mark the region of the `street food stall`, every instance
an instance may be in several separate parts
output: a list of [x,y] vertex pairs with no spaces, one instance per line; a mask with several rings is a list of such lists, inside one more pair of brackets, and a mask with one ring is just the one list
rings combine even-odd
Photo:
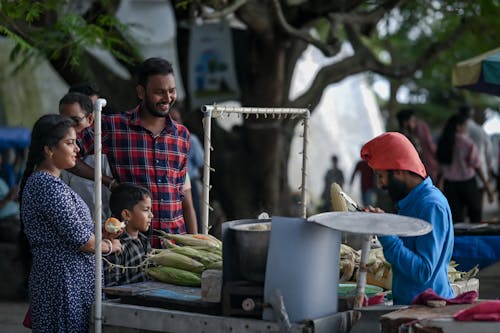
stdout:
[[[174,284],[154,281],[104,288],[106,298],[94,308],[93,318],[96,332],[229,332],[370,332],[379,330],[382,315],[407,309],[407,306],[393,306],[389,297],[390,293],[366,283],[370,274],[368,266],[370,259],[372,235],[390,235],[413,236],[425,234],[431,230],[431,226],[422,220],[390,214],[373,214],[356,211],[330,212],[306,218],[307,132],[309,113],[306,109],[236,108],[212,106],[204,108],[205,144],[204,200],[203,213],[204,233],[208,233],[208,199],[210,163],[210,118],[228,112],[255,114],[273,114],[304,117],[304,134],[301,217],[283,217],[277,216],[229,221],[222,224],[222,270],[203,270],[199,286],[181,286]],[[358,274],[351,274],[356,280],[340,284],[342,251],[341,236],[345,231],[363,236],[363,247],[358,253]],[[374,307],[364,305],[367,296],[378,296],[381,304]],[[382,273],[387,282],[388,277]]]

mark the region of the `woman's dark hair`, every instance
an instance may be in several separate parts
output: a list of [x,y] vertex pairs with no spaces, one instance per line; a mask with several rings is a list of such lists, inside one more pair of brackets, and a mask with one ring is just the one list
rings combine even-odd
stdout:
[[160,58],[149,58],[144,61],[139,67],[137,73],[137,83],[142,86],[146,87],[149,77],[155,75],[160,75],[158,74],[164,75],[173,74],[172,64],[168,61],[164,59]]
[[21,230],[18,237],[19,245],[19,257],[22,262],[23,268],[28,270],[25,274],[29,274],[29,270],[31,266],[31,252],[29,242],[24,232],[24,226],[22,204],[22,199],[24,188],[29,177],[34,171],[37,165],[44,161],[44,146],[52,147],[56,146],[60,140],[64,138],[70,128],[74,126],[75,122],[70,118],[55,114],[49,114],[41,117],[34,124],[31,135],[31,140],[25,169],[20,182],[19,198],[21,217]]
[[121,220],[121,212],[125,209],[132,210],[135,205],[146,197],[152,197],[151,193],[148,189],[138,185],[124,182],[125,183],[121,183],[113,189],[109,200],[109,204],[112,215],[117,218]]
[[460,114],[455,114],[449,118],[444,127],[441,135],[438,142],[436,154],[437,160],[442,164],[447,165],[451,164],[452,160],[455,143],[455,137],[457,130],[458,126],[463,125],[467,119],[464,115]]

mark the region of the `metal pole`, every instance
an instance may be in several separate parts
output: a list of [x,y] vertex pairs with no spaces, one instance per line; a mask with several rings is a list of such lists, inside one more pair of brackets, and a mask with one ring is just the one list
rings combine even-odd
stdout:
[[94,171],[94,203],[95,245],[95,312],[94,312],[95,328],[94,333],[101,333],[102,323],[102,282],[101,278],[102,272],[102,253],[101,244],[102,232],[101,227],[102,193],[101,189],[102,185],[102,175],[101,168],[102,164],[101,157],[102,150],[101,141],[101,113],[102,109],[108,102],[104,99],[100,98],[95,102],[94,119],[94,156],[95,160]]
[[365,234],[363,236],[362,244],[360,261],[358,273],[358,279],[356,289],[356,293],[354,305],[354,309],[358,309],[364,306],[363,305],[365,295],[365,291],[367,272],[367,264],[369,256],[371,245],[370,247],[371,239],[371,235]]
[[305,218],[307,217],[307,191],[306,193],[307,185],[307,165],[308,159],[307,152],[308,132],[310,112],[308,110],[304,119],[303,140],[303,144],[302,177],[301,193],[302,217]]
[[201,110],[204,114],[203,122],[204,132],[204,159],[203,176],[202,199],[202,212],[201,210],[202,218],[202,234],[208,234],[209,210],[209,202],[210,180],[210,162],[211,140],[211,126],[212,110],[207,110],[204,105]]

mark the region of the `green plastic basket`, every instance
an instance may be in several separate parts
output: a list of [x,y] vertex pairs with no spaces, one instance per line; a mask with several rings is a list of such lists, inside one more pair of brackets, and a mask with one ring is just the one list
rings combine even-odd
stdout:
[[[340,297],[344,297],[355,296],[356,290],[356,283],[340,283],[338,289],[338,296]],[[376,286],[367,284],[366,286],[365,284],[365,294],[369,297],[376,295],[378,293],[383,291],[383,288]]]

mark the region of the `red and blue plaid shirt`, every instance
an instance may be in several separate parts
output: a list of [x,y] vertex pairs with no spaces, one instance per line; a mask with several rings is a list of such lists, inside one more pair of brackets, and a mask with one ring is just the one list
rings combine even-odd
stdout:
[[[152,211],[154,215],[151,226],[155,229],[160,229],[170,233],[185,233],[185,227],[182,209],[183,189],[187,168],[187,159],[190,147],[190,134],[186,127],[173,121],[170,117],[166,117],[165,128],[156,136],[142,126],[139,116],[139,105],[134,109],[120,114],[102,115],[102,152],[106,154],[114,177],[120,182],[129,182],[143,186],[151,190],[152,196]],[[83,156],[94,153],[94,132],[90,128],[83,131],[80,140],[81,155]],[[153,247],[159,247],[159,242],[153,238],[152,243]]]

